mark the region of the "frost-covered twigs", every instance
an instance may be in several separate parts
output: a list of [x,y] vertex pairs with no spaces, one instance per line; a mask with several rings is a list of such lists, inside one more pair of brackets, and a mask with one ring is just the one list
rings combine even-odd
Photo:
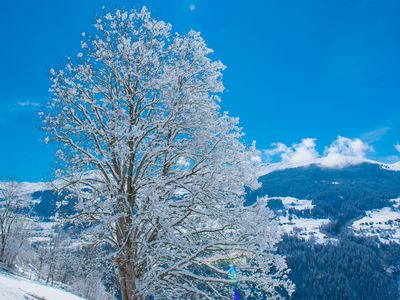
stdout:
[[57,174],[66,181],[68,190],[76,197],[76,217],[85,224],[84,238],[98,244],[109,244],[114,252],[113,260],[118,269],[123,299],[145,299],[150,296],[160,299],[213,299],[230,297],[231,286],[226,267],[226,260],[237,260],[239,287],[249,293],[267,292],[271,297],[280,297],[276,287],[291,290],[292,286],[286,276],[286,265],[282,258],[273,253],[280,237],[272,221],[273,217],[263,204],[247,207],[242,205],[245,186],[252,188],[257,187],[257,164],[251,160],[256,153],[255,147],[247,148],[241,141],[243,134],[238,125],[238,120],[220,112],[219,95],[224,89],[221,79],[224,64],[209,57],[213,50],[208,48],[198,32],[191,31],[184,35],[172,34],[170,25],[152,18],[145,7],[139,12],[133,10],[108,13],[97,20],[94,35],[84,35],[82,49],[77,58],[68,60],[64,68],[52,71],[52,92],[54,96],[44,120],[49,135],[61,145],[58,155],[62,164]]
[[30,204],[29,199],[21,194],[15,181],[11,181],[9,182],[5,182],[0,185],[0,262],[4,263],[9,268],[13,267],[20,253],[27,244],[27,239],[30,234],[30,221],[22,214],[22,210],[27,208]]

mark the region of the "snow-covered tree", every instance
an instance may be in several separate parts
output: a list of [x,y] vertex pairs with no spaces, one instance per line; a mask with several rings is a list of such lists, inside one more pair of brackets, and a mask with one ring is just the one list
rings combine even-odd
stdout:
[[[113,291],[110,292],[106,290],[103,279],[107,266],[111,265],[103,255],[95,248],[88,244],[83,244],[78,241],[74,240],[74,234],[64,227],[54,226],[47,236],[33,242],[32,249],[30,254],[33,258],[28,266],[31,270],[30,273],[36,275],[37,280],[41,281],[47,285],[63,287],[65,289],[89,300],[108,300],[115,299]],[[69,229],[74,228],[69,225]]]
[[[76,220],[81,221],[85,229],[83,239],[101,246],[113,248],[112,260],[117,266],[123,300],[155,298],[160,299],[226,299],[232,296],[233,286],[236,282],[240,290],[257,297],[261,292],[273,298],[280,298],[283,290],[292,291],[284,258],[275,254],[275,245],[281,239],[272,215],[261,201],[250,207],[242,206],[245,187],[254,188],[258,185],[255,147],[246,147],[241,140],[243,135],[237,120],[220,111],[219,95],[224,89],[221,79],[224,64],[210,58],[212,50],[208,48],[198,32],[191,31],[183,35],[171,33],[171,25],[152,18],[145,7],[140,11],[131,10],[105,14],[95,23],[95,32],[89,36],[83,33],[82,49],[74,59],[69,58],[63,68],[51,71],[53,98],[48,112],[44,114],[45,127],[49,133],[49,138],[59,142],[61,146],[58,152],[60,167],[57,173],[75,198]],[[228,268],[233,262],[238,271],[237,280],[229,278]]]
[[4,263],[8,267],[12,267],[16,261],[19,254],[27,247],[29,247],[28,239],[30,235],[30,221],[20,212],[29,206],[29,199],[19,193],[18,184],[13,181],[1,183],[0,188],[0,262]]

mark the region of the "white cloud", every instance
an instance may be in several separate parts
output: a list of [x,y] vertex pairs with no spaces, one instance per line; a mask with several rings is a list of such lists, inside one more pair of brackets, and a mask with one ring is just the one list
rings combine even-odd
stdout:
[[316,150],[316,139],[310,138],[303,138],[300,143],[295,143],[289,147],[282,143],[277,143],[273,144],[274,148],[265,151],[265,154],[268,156],[280,155],[282,162],[292,164],[306,164],[311,163],[316,160],[320,156]]
[[26,100],[28,101],[18,101],[17,104],[19,107],[39,107],[40,105],[40,103],[32,101]]
[[[369,145],[358,138],[353,139],[339,136],[329,146],[325,148],[323,155],[320,155],[316,148],[316,139],[312,138],[303,138],[300,143],[295,143],[290,146],[288,146],[282,143],[276,143],[272,144],[273,147],[264,151],[263,154],[267,157],[267,161],[271,161],[272,157],[279,156],[281,163],[293,165],[302,165],[317,164],[327,168],[342,168],[351,165],[362,163],[366,158],[366,154],[373,149]],[[400,152],[400,143],[398,151]]]
[[329,147],[325,148],[324,155],[321,161],[321,166],[331,168],[340,168],[345,167],[349,165],[359,164],[365,160],[366,153],[372,149],[369,145],[358,138],[352,139],[340,136],[338,136],[336,140],[332,142],[332,143]]
[[361,138],[364,142],[369,143],[374,143],[380,140],[391,131],[391,128],[389,127],[382,127],[374,130],[372,130],[361,135]]
[[289,147],[282,143],[272,143],[274,144],[270,145],[274,147],[270,149],[268,149],[264,151],[266,155],[270,157],[279,154],[283,153],[289,150]]
[[304,164],[313,162],[317,159],[319,155],[315,148],[316,146],[315,139],[309,138],[304,138],[301,142],[297,144],[293,144],[291,148],[286,152],[282,154],[282,161],[293,164]]
[[399,152],[400,152],[400,144],[398,143],[394,145],[395,149]]
[[195,11],[196,9],[196,5],[192,3],[192,4],[189,5],[189,10],[191,11]]

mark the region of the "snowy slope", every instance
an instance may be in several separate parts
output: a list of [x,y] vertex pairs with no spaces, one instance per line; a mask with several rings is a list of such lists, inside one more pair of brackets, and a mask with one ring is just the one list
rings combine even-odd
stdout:
[[18,190],[19,194],[23,195],[26,194],[31,194],[35,192],[50,189],[52,188],[52,183],[50,182],[0,182],[0,188],[4,188],[12,184],[15,184]]
[[400,162],[396,162],[398,163],[389,164],[382,166],[385,168],[389,170],[398,171],[400,171]]
[[28,280],[24,278],[1,271],[0,274],[0,300],[67,300],[82,300],[84,299],[67,292],[60,289],[49,287],[33,281]]
[[381,209],[371,210],[366,212],[366,216],[353,222],[352,227],[355,233],[355,234],[365,236],[376,236],[380,241],[384,243],[395,242],[400,244],[400,209],[399,211],[400,198],[396,198],[398,199],[393,199],[393,206],[389,207],[385,207]]
[[[284,162],[274,163],[269,163],[263,164],[259,173],[260,176],[268,174],[274,172],[288,169],[306,167],[312,165],[320,166],[322,168],[331,168],[324,165],[324,158],[316,158],[314,160],[302,163],[288,163]],[[384,169],[394,171],[400,171],[400,161],[395,163],[390,164],[379,162],[374,160],[366,159],[361,159],[357,161],[344,166],[345,167],[353,165],[358,165],[363,163],[367,163],[377,165]],[[332,167],[332,169],[340,169],[344,167]],[[352,160],[352,156],[346,159],[350,162]]]
[[320,231],[321,227],[329,223],[330,219],[312,218],[298,217],[289,213],[290,209],[292,212],[312,209],[314,206],[311,200],[298,199],[293,197],[273,197],[268,199],[268,201],[281,201],[282,205],[279,209],[273,209],[277,215],[277,221],[280,226],[279,229],[290,236],[297,236],[303,239],[307,240],[314,238],[317,243],[324,243],[332,241]]

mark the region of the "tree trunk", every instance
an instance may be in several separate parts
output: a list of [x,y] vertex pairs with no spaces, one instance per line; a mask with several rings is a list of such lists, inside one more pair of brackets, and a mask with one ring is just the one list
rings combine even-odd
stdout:
[[131,267],[129,260],[127,262],[123,263],[119,266],[119,268],[121,291],[122,300],[138,300],[137,296],[133,295],[135,294],[136,285],[135,287],[134,276],[134,270],[132,265]]
[[1,241],[0,254],[0,261],[3,262],[4,262],[5,246],[6,244],[5,235],[6,234],[2,233]]
[[[121,289],[121,294],[122,300],[136,300],[140,299],[136,296],[135,271],[133,263],[134,261],[132,253],[134,253],[130,237],[128,237],[129,233],[129,229],[132,225],[132,221],[131,216],[129,216],[130,211],[125,206],[125,200],[122,196],[119,200],[122,211],[127,211],[128,217],[121,217],[118,219],[119,229],[116,233],[120,244],[123,245],[126,238],[128,238],[125,245],[125,250],[121,254],[115,261],[118,265],[119,277]],[[130,194],[128,201],[133,208],[135,198],[131,184],[131,178],[128,178],[129,196]],[[121,190],[119,195],[124,195],[125,191]]]
[[43,260],[44,259],[40,258],[40,262],[39,267],[38,277],[39,281],[41,281],[42,275]]

